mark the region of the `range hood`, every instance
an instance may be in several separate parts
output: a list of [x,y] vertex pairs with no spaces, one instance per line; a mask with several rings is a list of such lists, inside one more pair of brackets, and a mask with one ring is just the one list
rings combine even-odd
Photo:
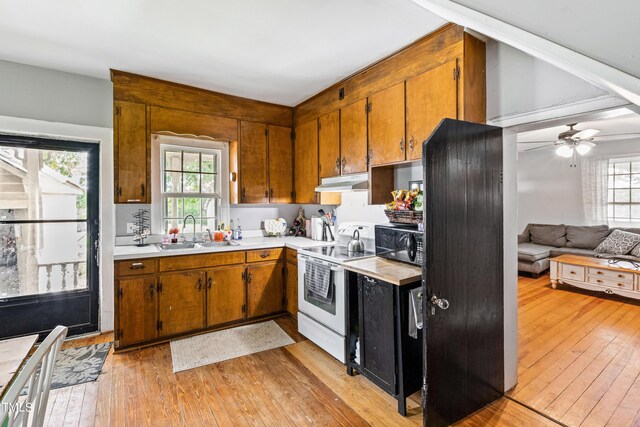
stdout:
[[322,184],[315,188],[315,192],[335,192],[358,191],[363,191],[368,190],[369,183],[368,182],[368,173],[362,173],[364,174],[351,175],[327,178],[322,179],[321,183]]

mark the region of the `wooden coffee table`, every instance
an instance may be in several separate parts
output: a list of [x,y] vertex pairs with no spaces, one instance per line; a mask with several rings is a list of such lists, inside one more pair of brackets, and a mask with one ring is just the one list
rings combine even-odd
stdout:
[[604,292],[608,294],[615,294],[640,300],[640,269],[634,267],[631,262],[622,261],[612,264],[606,259],[566,254],[550,259],[550,268],[551,284],[554,289],[560,284],[565,284],[585,289]]

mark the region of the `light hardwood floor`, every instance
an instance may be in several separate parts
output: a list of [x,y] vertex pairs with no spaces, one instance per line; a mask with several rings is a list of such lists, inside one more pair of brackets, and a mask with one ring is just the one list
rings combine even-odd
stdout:
[[[263,426],[332,425],[417,426],[423,424],[418,393],[408,401],[408,418],[397,415],[395,401],[361,376],[349,377],[343,366],[296,332],[296,326],[292,318],[284,317],[276,321],[297,341],[293,345],[175,374],[171,371],[171,356],[168,344],[117,355],[109,354],[99,381],[52,391],[46,425],[115,426],[209,426],[252,425]],[[640,425],[640,305],[624,299],[561,287],[556,290],[550,288],[548,275],[539,279],[519,278],[519,312],[520,362],[518,386],[505,397],[459,423],[464,426],[550,426],[559,424],[527,408],[528,406],[568,426]],[[68,341],[64,346],[78,346],[111,339],[109,333],[101,336]]]

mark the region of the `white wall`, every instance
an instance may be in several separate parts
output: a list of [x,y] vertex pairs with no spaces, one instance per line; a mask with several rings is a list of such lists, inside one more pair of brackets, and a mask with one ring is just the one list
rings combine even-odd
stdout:
[[[555,155],[553,149],[542,149],[529,152],[520,152],[518,158],[518,228],[521,232],[528,223],[561,223],[573,225],[586,225],[583,207],[581,168],[580,157],[575,168],[569,167],[569,160]],[[640,154],[640,140],[626,140],[624,141],[611,141],[598,143],[589,156],[618,156],[628,154]]]
[[34,119],[53,122],[112,128],[112,85],[110,81],[0,60],[0,115]]
[[[490,39],[487,43],[486,63],[487,105],[487,119],[495,124],[503,126],[559,117],[567,114],[559,112],[559,107],[574,106],[570,113],[576,114],[606,106],[626,104],[626,101],[612,96],[607,92],[592,85],[579,78],[545,62],[507,45]],[[519,123],[510,123],[519,118],[523,120]],[[533,112],[539,113],[532,117]]]

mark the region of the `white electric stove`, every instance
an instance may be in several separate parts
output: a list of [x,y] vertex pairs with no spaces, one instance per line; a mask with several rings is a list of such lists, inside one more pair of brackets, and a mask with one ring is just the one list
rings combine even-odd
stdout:
[[[375,256],[375,223],[365,223],[347,222],[339,225],[336,235],[336,246],[325,246],[300,249],[298,253],[298,331],[344,364],[346,359],[345,350],[345,325],[346,273],[341,264],[353,260]],[[315,293],[312,286],[306,279],[307,263],[314,263],[326,266],[331,275],[329,285],[328,298]],[[347,245],[356,230],[360,231],[360,238],[365,244],[365,252],[355,253],[347,251]]]

